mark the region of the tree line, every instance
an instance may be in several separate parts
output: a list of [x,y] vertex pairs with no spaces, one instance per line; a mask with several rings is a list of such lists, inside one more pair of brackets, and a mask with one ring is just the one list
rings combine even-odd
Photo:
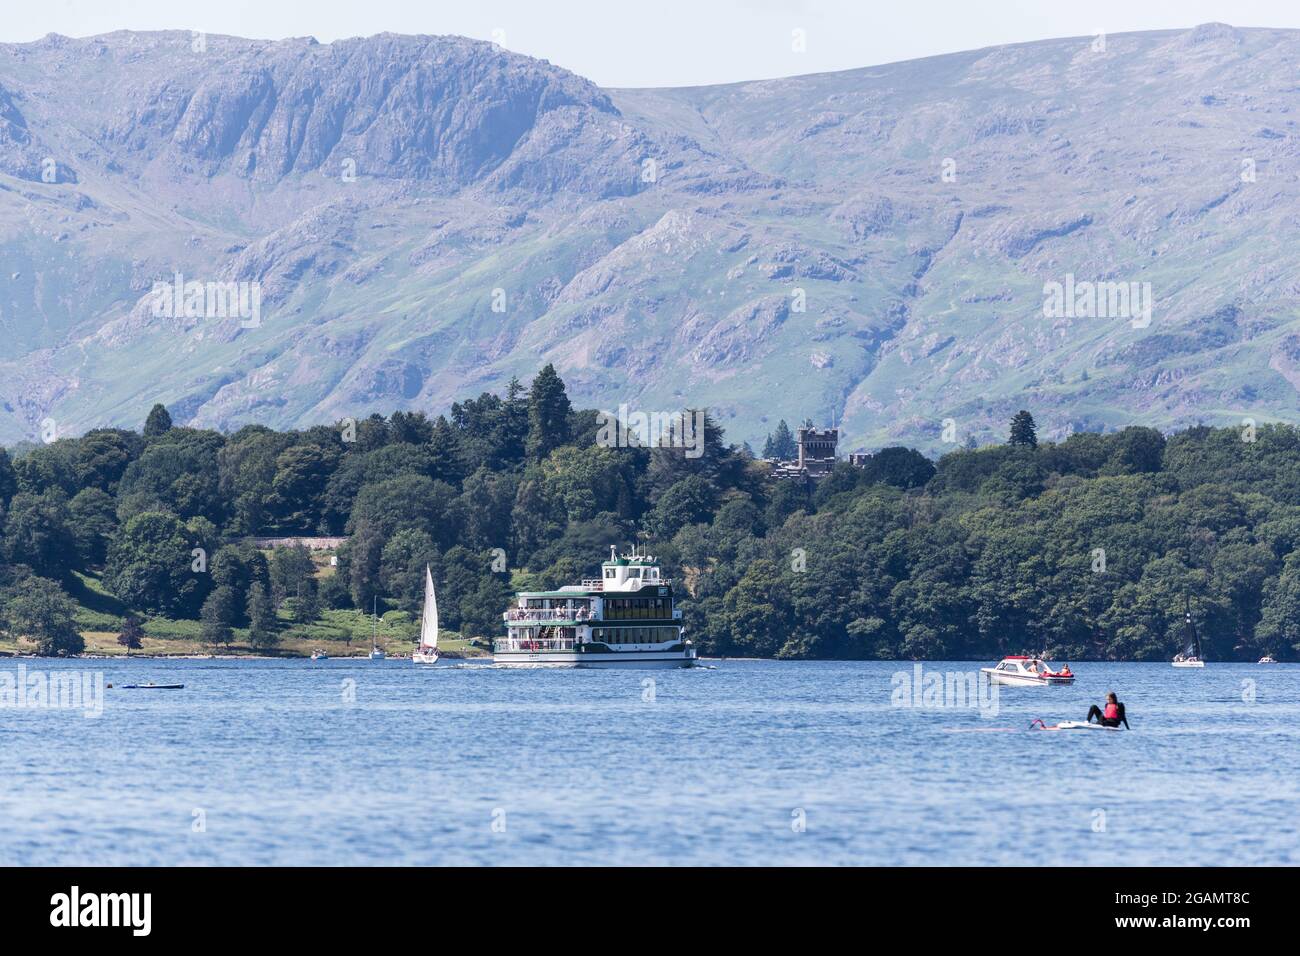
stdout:
[[[1281,424],[1243,430],[1196,427],[1169,436],[1142,426],[1039,444],[1031,414],[1016,415],[1007,444],[954,450],[935,461],[904,446],[881,449],[857,467],[842,463],[815,486],[769,478],[769,467],[704,417],[704,454],[694,458],[679,448],[603,447],[598,411],[573,409],[558,373],[549,365],[530,383],[454,404],[445,416],[408,411],[286,432],[251,424],[231,433],[178,426],[156,405],[139,432],[116,428],[0,452],[0,628],[35,638],[42,653],[76,653],[83,647],[74,619],[91,577],[120,604],[124,644],[137,646],[142,621],[155,617],[198,620],[204,640],[220,646],[239,628],[253,647],[273,648],[286,627],[309,624],[327,609],[419,609],[425,564],[433,568],[445,628],[492,637],[513,591],[554,587],[594,575],[609,546],[645,540],[677,581],[689,634],[705,653],[814,658],[987,658],[1027,649],[1066,659],[1166,659],[1181,647],[1188,608],[1213,660],[1295,656],[1300,632],[1300,432]],[[336,573],[320,575],[304,548],[257,549],[251,537],[344,535]],[[779,428],[771,449],[785,455],[790,432]]]

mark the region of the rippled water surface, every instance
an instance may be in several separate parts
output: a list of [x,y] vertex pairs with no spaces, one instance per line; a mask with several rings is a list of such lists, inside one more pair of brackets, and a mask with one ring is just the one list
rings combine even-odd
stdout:
[[[403,661],[6,661],[0,670],[101,671],[109,684],[102,717],[35,708],[0,709],[0,864],[1088,864],[1300,864],[1300,666],[1212,664],[1200,672],[1143,664],[1079,664],[1073,687],[1001,688],[995,718],[968,709],[892,707],[892,676],[912,666],[882,663],[720,661],[691,671],[518,671],[471,663],[422,668]],[[1111,688],[1127,703],[1133,732],[1026,732],[1030,719],[1078,719]],[[121,683],[185,682],[183,691],[129,691]],[[970,671],[980,665],[932,663],[926,671]]]

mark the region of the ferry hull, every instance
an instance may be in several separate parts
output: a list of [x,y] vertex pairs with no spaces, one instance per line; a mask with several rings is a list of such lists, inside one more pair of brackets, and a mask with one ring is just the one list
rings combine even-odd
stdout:
[[527,667],[562,667],[592,669],[657,669],[688,668],[694,666],[696,659],[693,651],[685,653],[679,651],[647,652],[620,652],[603,654],[577,653],[569,651],[499,651],[494,654],[494,663],[501,665]]

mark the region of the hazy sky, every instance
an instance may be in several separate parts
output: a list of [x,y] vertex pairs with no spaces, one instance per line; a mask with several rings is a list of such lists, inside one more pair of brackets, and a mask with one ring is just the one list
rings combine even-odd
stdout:
[[[1004,43],[1063,36],[1187,27],[1214,19],[1242,26],[1300,27],[1300,4],[1293,0],[1094,0],[1084,3],[1038,0],[691,0],[255,0],[7,0],[0,16],[0,41],[30,41],[51,32],[80,37],[120,29],[186,29],[264,38],[312,35],[321,41],[384,32],[454,34],[496,40],[510,49],[549,60],[606,86],[651,86],[714,83],[844,69]],[[806,51],[794,52],[794,30],[804,30]]]

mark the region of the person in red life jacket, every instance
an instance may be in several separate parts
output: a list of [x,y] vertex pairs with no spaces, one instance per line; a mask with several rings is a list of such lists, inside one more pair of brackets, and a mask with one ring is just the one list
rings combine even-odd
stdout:
[[1059,675],[1066,677],[1073,675],[1067,662],[1062,668]]
[[1115,693],[1110,691],[1107,695],[1107,701],[1104,712],[1095,705],[1091,706],[1086,719],[1090,724],[1095,716],[1103,727],[1118,727],[1122,723],[1126,729],[1130,729],[1127,720],[1124,704],[1118,701]]

